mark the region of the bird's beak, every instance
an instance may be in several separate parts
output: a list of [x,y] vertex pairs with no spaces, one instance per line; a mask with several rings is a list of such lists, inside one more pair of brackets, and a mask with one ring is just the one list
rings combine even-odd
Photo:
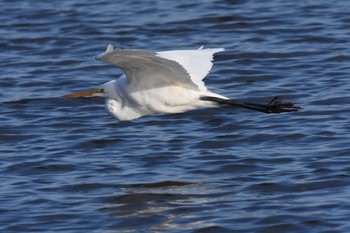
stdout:
[[87,97],[102,96],[104,92],[105,91],[101,88],[96,88],[98,89],[95,89],[79,92],[68,94],[61,96],[63,98],[72,98]]

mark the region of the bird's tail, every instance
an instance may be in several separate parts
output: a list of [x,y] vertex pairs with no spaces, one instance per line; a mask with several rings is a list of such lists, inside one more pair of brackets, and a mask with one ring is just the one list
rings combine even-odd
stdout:
[[265,113],[269,114],[272,113],[293,112],[301,111],[302,108],[294,105],[294,103],[290,102],[282,102],[282,98],[279,96],[274,97],[268,104],[262,104],[247,102],[239,101],[228,99],[224,99],[216,97],[208,96],[203,96],[199,99],[205,101],[210,101],[235,107],[239,107],[248,109]]

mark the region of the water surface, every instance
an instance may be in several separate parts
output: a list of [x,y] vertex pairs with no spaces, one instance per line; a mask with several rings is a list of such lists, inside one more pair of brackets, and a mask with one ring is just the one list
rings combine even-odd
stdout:
[[[345,0],[335,1],[238,1],[222,0],[193,3],[186,1],[53,1],[5,1],[0,1],[0,47],[1,51],[0,134],[0,232],[262,232],[306,232],[310,233],[331,232],[349,232],[350,203],[349,111],[350,35],[350,2]],[[268,102],[274,95],[281,95],[305,108],[299,113],[269,115],[231,108],[197,110],[181,114],[150,116],[127,122],[120,122],[107,115],[101,99],[60,99],[60,95],[95,87],[122,74],[120,70],[94,60],[94,56],[104,51],[109,42],[117,47],[146,49],[155,51],[207,47],[225,47],[226,51],[215,56],[215,66],[205,81],[212,90],[234,99]]]

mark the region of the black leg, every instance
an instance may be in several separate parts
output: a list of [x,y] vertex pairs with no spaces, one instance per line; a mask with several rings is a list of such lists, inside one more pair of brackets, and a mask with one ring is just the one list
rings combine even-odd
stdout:
[[248,109],[265,113],[275,113],[290,112],[294,112],[299,111],[303,108],[294,105],[294,103],[288,102],[282,102],[282,98],[278,96],[274,97],[268,104],[264,105],[265,104],[261,104],[246,102],[239,101],[228,99],[223,99],[216,97],[206,96],[202,96],[200,99],[204,101],[208,101],[217,102],[215,103],[230,105],[228,106],[240,107]]

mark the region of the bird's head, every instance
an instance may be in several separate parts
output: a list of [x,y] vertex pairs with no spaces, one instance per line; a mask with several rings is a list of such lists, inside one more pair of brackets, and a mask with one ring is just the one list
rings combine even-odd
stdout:
[[92,89],[84,91],[72,93],[70,94],[63,95],[62,98],[69,98],[90,97],[105,97],[105,92],[104,88],[95,88],[97,89]]

